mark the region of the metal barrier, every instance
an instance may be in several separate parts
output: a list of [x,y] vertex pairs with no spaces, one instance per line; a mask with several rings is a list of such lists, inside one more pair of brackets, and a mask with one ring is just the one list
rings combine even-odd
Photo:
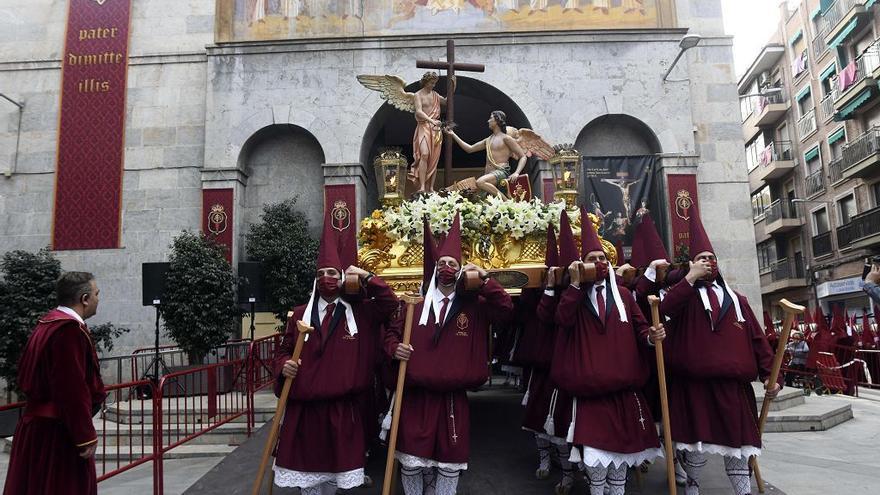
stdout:
[[[218,362],[164,374],[157,383],[150,380],[133,380],[105,386],[107,396],[94,422],[98,436],[98,451],[95,458],[98,483],[153,460],[153,495],[162,495],[164,490],[163,475],[164,456],[167,452],[240,418],[245,418],[245,433],[248,437],[252,434],[255,421],[254,393],[273,385],[275,377],[273,364],[275,352],[283,336],[276,334],[253,341],[230,341],[214,357]],[[144,369],[142,359],[152,360],[154,349],[140,349],[131,355],[104,359],[102,364],[115,370],[115,377],[122,377],[129,371],[135,375]],[[23,415],[25,401],[0,406],[0,413]],[[163,346],[162,353],[184,353],[172,346]],[[126,364],[130,365],[130,370],[123,370]]]

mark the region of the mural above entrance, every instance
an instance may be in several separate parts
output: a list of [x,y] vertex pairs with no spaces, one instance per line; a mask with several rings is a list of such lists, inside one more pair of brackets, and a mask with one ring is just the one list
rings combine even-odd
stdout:
[[218,0],[217,41],[257,41],[287,39],[488,32],[661,28],[675,27],[674,0],[369,0]]

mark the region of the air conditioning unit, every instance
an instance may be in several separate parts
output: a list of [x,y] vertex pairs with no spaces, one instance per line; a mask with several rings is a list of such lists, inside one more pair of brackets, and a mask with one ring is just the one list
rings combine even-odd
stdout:
[[768,72],[762,72],[758,77],[758,88],[762,88],[766,87],[770,85],[770,73]]

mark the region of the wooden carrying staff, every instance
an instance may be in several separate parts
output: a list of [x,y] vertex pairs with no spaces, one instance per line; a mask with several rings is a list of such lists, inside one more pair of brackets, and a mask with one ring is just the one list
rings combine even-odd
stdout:
[[[665,371],[665,365],[662,339],[654,342],[658,376],[664,437],[664,442],[667,470],[667,474],[668,490],[671,495],[675,495],[677,491],[675,479],[674,456],[669,414],[669,409]],[[656,327],[660,325],[660,318],[659,309],[660,299],[656,296],[649,296],[648,298],[651,308],[653,326]]]
[[[394,475],[396,443],[399,425],[400,412],[404,390],[404,384],[408,361],[400,361],[399,366],[397,382],[392,413],[392,420],[388,440],[388,449],[382,494],[387,495],[391,494]],[[410,345],[413,322],[414,310],[415,306],[424,299],[421,295],[413,293],[408,293],[402,296],[402,299],[407,305],[403,338],[402,344],[406,347]]]
[[[778,345],[774,359],[770,376],[768,380],[768,384],[775,384],[778,379],[787,345],[794,322],[797,315],[801,314],[805,311],[805,307],[791,303],[787,299],[783,299],[778,302],[785,314],[783,324],[782,332],[779,338]],[[759,429],[759,438],[762,436],[772,399],[768,398],[765,393],[758,425]],[[759,493],[765,493],[765,488],[756,457],[752,456],[750,459],[750,465],[754,473]]]
[[[277,405],[270,433],[265,446],[257,476],[254,483],[252,491],[252,495],[259,495],[261,490],[264,477],[270,458],[276,442],[282,418],[284,414],[292,382],[292,378],[285,378],[284,384]],[[295,362],[299,361],[305,341],[306,336],[315,329],[298,320],[296,323],[299,332],[291,360]]]

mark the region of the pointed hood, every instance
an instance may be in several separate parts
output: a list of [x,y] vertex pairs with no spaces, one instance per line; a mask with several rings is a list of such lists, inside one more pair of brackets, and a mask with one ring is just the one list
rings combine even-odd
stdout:
[[337,269],[341,274],[344,268],[340,259],[337,239],[333,232],[331,223],[325,220],[316,264],[316,269],[329,268],[331,267]]
[[765,333],[768,338],[775,338],[776,336],[775,330],[771,316],[767,311],[763,311],[764,321],[764,327]]
[[626,262],[624,255],[624,248],[623,250],[622,240],[618,240],[615,244],[615,248],[617,259],[617,266],[623,266]]
[[559,250],[559,260],[560,266],[567,268],[572,263],[580,259],[568,216],[567,212],[563,210],[560,217]]
[[710,252],[717,255],[715,252],[705,231],[699,215],[694,214],[691,218],[689,225],[689,254],[692,261],[699,253],[706,252]]
[[803,322],[808,329],[812,329],[813,318],[810,312],[809,308],[808,308],[804,311],[803,316]]
[[815,316],[816,330],[817,334],[825,334],[830,333],[827,320],[821,308],[818,304],[815,311]]
[[840,305],[834,305],[832,309],[832,313],[831,332],[837,336],[841,336],[846,335],[846,318]]
[[435,270],[437,245],[436,244],[426,215],[423,219],[423,270],[422,291],[423,295],[428,289]]
[[863,310],[862,324],[862,328],[861,341],[863,348],[868,349],[873,348],[874,344],[874,336],[866,310]]
[[558,252],[556,237],[552,223],[548,225],[545,255],[545,264],[547,267],[558,266],[559,260],[559,250]]
[[633,238],[632,254],[630,264],[638,268],[643,268],[649,266],[652,261],[660,259],[669,260],[669,256],[650,215],[642,215],[642,219],[636,227]]
[[596,251],[604,251],[603,247],[599,239],[598,234],[591,221],[585,208],[581,206],[581,259],[586,256],[589,252]]
[[460,214],[456,212],[453,222],[444,240],[438,250],[436,258],[438,260],[442,257],[449,256],[461,262],[462,258],[461,233]]

